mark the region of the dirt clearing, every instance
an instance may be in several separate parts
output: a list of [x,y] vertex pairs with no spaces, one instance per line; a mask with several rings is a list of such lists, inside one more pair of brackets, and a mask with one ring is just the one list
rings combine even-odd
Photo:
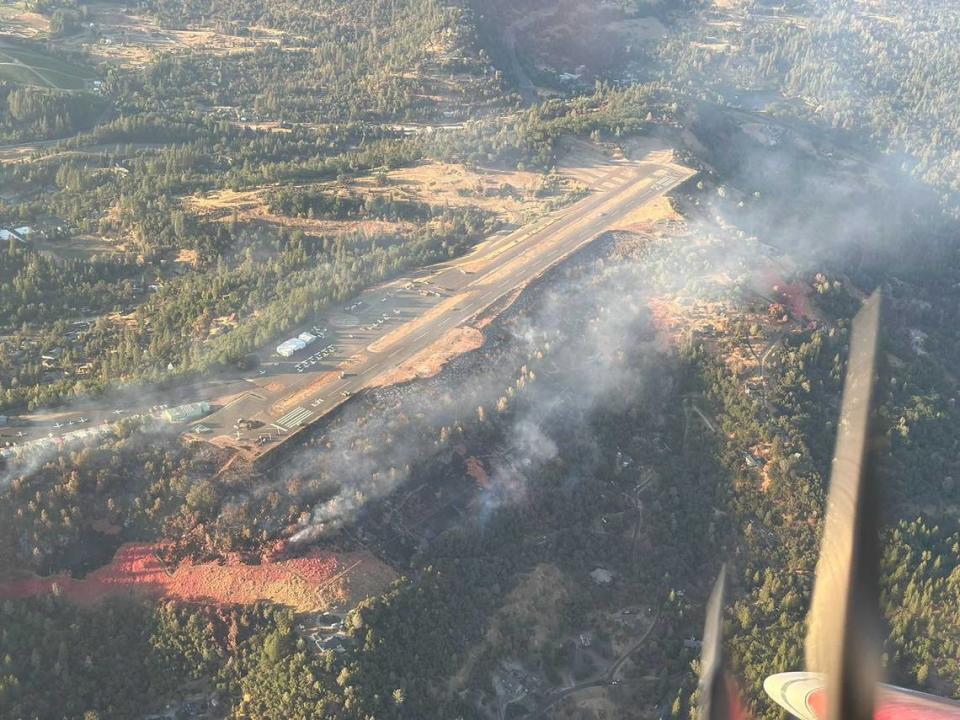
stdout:
[[265,45],[280,45],[281,35],[273,31],[256,30],[249,36],[230,35],[207,27],[176,29],[165,27],[146,14],[141,15],[109,2],[87,3],[87,21],[94,24],[97,32],[85,32],[54,42],[66,48],[82,49],[96,59],[128,67],[142,66],[151,63],[162,53],[196,50],[219,56],[250,52]]
[[112,563],[77,581],[69,576],[29,577],[0,584],[0,598],[19,598],[58,592],[80,604],[94,603],[108,597],[131,596],[178,600],[183,602],[209,604],[249,604],[267,601],[291,607],[301,612],[343,611],[351,608],[365,597],[383,591],[397,576],[392,570],[368,553],[333,553],[316,550],[301,558],[257,565],[205,563],[198,564],[184,563],[172,571],[167,570],[158,558],[156,545],[124,545],[117,553]]
[[[188,210],[209,221],[229,221],[236,217],[239,222],[266,224],[302,230],[305,234],[318,237],[348,232],[358,232],[370,237],[382,237],[411,231],[414,227],[413,223],[375,220],[330,220],[292,217],[273,213],[269,209],[265,196],[266,192],[276,188],[271,186],[252,190],[236,191],[226,189],[184,198],[183,202]],[[329,184],[312,186],[324,190],[334,190],[333,186]]]
[[[462,165],[438,162],[429,162],[413,167],[396,170],[387,174],[387,191],[394,192],[405,199],[428,203],[435,206],[474,207],[494,213],[503,221],[518,224],[530,217],[545,212],[556,197],[577,190],[577,183],[570,178],[557,178],[555,187],[550,186],[550,180],[537,173],[530,172],[483,169],[470,170]],[[368,192],[383,192],[386,190],[376,187],[373,177],[356,182],[354,186]]]
[[0,5],[0,23],[6,32],[12,35],[27,39],[32,39],[40,37],[49,33],[49,19],[37,13],[22,10],[22,4],[15,4],[11,2]]

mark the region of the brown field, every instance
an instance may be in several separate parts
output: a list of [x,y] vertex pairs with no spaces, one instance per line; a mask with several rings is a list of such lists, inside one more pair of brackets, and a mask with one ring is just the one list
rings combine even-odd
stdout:
[[235,210],[239,213],[247,214],[266,209],[262,196],[262,190],[235,191],[228,189],[223,189],[200,195],[195,195],[184,198],[184,202],[188,209],[206,219],[224,219]]
[[157,556],[159,548],[149,545],[124,545],[111,563],[79,581],[67,576],[40,577],[28,576],[0,584],[0,598],[19,598],[58,592],[77,603],[90,604],[115,596],[147,597],[203,604],[248,604],[267,601],[291,607],[301,612],[346,611],[368,596],[381,592],[397,578],[393,570],[368,553],[337,553],[315,550],[301,558],[251,565],[234,562],[222,564],[213,562],[196,564],[185,562],[174,569],[165,568]]
[[[539,198],[534,195],[543,181],[540,173],[486,169],[470,170],[461,165],[429,161],[415,167],[396,170],[388,174],[388,190],[377,188],[372,178],[359,181],[354,186],[372,192],[392,191],[407,199],[458,207],[477,207],[494,213],[506,222],[519,223],[532,214],[539,214],[547,208],[549,198]],[[567,189],[574,190],[575,182],[567,180]]]
[[[521,224],[548,211],[550,204],[556,202],[557,196],[537,197],[535,193],[544,181],[538,173],[484,169],[469,170],[463,166],[447,163],[430,162],[389,172],[386,185],[382,186],[372,177],[359,178],[346,187],[356,194],[389,194],[401,200],[428,203],[434,206],[475,207],[487,210],[506,223]],[[290,217],[271,213],[264,198],[273,185],[249,190],[237,191],[226,189],[185,197],[182,202],[188,210],[207,220],[227,221],[236,216],[241,222],[259,223],[296,229],[313,236],[334,235],[347,232],[358,232],[373,236],[400,234],[414,228],[411,223],[374,220],[329,220]],[[341,183],[327,182],[305,186],[332,192],[345,189]],[[560,178],[561,192],[574,190],[583,186],[571,178]]]
[[0,26],[8,34],[28,39],[42,37],[49,33],[49,19],[37,13],[24,10],[22,3],[6,0],[0,4]]
[[198,266],[200,259],[199,252],[195,250],[181,249],[175,259],[176,262],[193,266]]
[[108,239],[90,235],[78,235],[68,240],[58,241],[43,240],[39,239],[30,242],[39,251],[64,259],[89,259],[95,255],[112,255],[125,252],[126,247],[114,243]]
[[[235,127],[249,129],[261,132],[274,132],[284,134],[291,133],[293,128],[287,127],[281,127],[281,121],[244,122],[240,121],[232,121],[229,123]],[[306,127],[306,124],[299,124],[300,127]]]
[[[128,11],[122,6],[109,2],[94,2],[85,4],[88,14],[87,22],[94,22],[97,34],[85,32],[66,38],[51,40],[58,46],[71,49],[83,49],[95,61],[104,61],[129,67],[141,66],[153,61],[159,53],[193,49],[220,55],[248,52],[265,44],[278,44],[285,33],[267,28],[251,27],[252,35],[248,37],[234,36],[203,27],[182,30],[165,28],[149,17]],[[49,20],[45,16],[23,10],[21,4],[5,0],[0,5],[0,27],[10,34],[26,38],[40,39],[49,37]]]
[[545,563],[536,566],[510,593],[487,630],[486,640],[495,647],[503,645],[503,626],[517,624],[527,628],[530,648],[535,651],[543,647],[557,634],[556,629],[561,623],[562,609],[567,599],[574,591],[574,581],[555,565]]
[[[14,163],[30,159],[31,154],[38,148],[31,145],[23,145],[21,146],[9,146],[0,148],[0,164]],[[5,193],[4,198],[16,198],[18,194],[12,193],[9,194]]]
[[683,219],[675,210],[670,199],[665,196],[661,196],[637,208],[623,219],[620,224],[623,229],[636,231],[651,232],[661,223],[680,223]]
[[730,44],[722,42],[692,42],[691,46],[701,49],[708,50],[719,53],[726,53],[731,51],[732,47]]
[[[411,223],[374,220],[328,220],[290,217],[271,213],[264,198],[264,194],[269,188],[259,188],[254,190],[236,191],[227,189],[186,197],[183,202],[187,209],[206,220],[228,221],[236,214],[239,221],[251,223],[259,223],[301,230],[306,234],[315,236],[332,235],[348,232],[358,232],[371,236],[381,236],[409,231],[414,227]],[[332,188],[333,184],[318,184],[317,187]]]

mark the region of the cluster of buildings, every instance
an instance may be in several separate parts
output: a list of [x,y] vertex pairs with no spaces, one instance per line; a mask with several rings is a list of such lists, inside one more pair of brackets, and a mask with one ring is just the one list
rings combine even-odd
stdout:
[[345,652],[349,644],[350,640],[346,633],[345,624],[342,618],[331,614],[325,613],[316,619],[316,625],[311,628],[303,628],[304,633],[316,647],[318,651],[331,651],[339,654]]
[[297,353],[311,345],[318,340],[317,336],[308,332],[301,332],[298,336],[286,340],[279,345],[276,349],[277,354],[285,358],[291,357]]

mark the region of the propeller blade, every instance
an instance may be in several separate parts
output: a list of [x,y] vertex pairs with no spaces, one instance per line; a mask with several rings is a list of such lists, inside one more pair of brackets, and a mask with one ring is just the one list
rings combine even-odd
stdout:
[[707,606],[702,648],[699,688],[699,720],[737,720],[745,715],[741,707],[735,684],[726,672],[725,654],[723,648],[723,611],[727,587],[726,566],[723,565],[710,596]]
[[882,302],[879,290],[870,297],[853,321],[850,351],[825,516],[824,529],[808,623],[805,652],[807,671],[824,673],[827,685],[826,713],[821,720],[873,720],[876,688],[880,678],[879,531],[874,422],[874,394],[878,355],[878,340]]

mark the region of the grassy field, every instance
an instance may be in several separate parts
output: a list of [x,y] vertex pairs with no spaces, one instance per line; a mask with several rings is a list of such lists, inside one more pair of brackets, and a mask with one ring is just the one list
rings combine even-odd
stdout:
[[95,73],[89,68],[54,57],[33,49],[0,43],[0,78],[19,83],[39,85],[52,88],[68,90],[80,90],[85,88],[85,82],[96,77]]
[[49,19],[38,13],[24,9],[24,3],[13,0],[0,0],[0,28],[9,35],[25,39],[34,39],[44,37],[49,34]]

